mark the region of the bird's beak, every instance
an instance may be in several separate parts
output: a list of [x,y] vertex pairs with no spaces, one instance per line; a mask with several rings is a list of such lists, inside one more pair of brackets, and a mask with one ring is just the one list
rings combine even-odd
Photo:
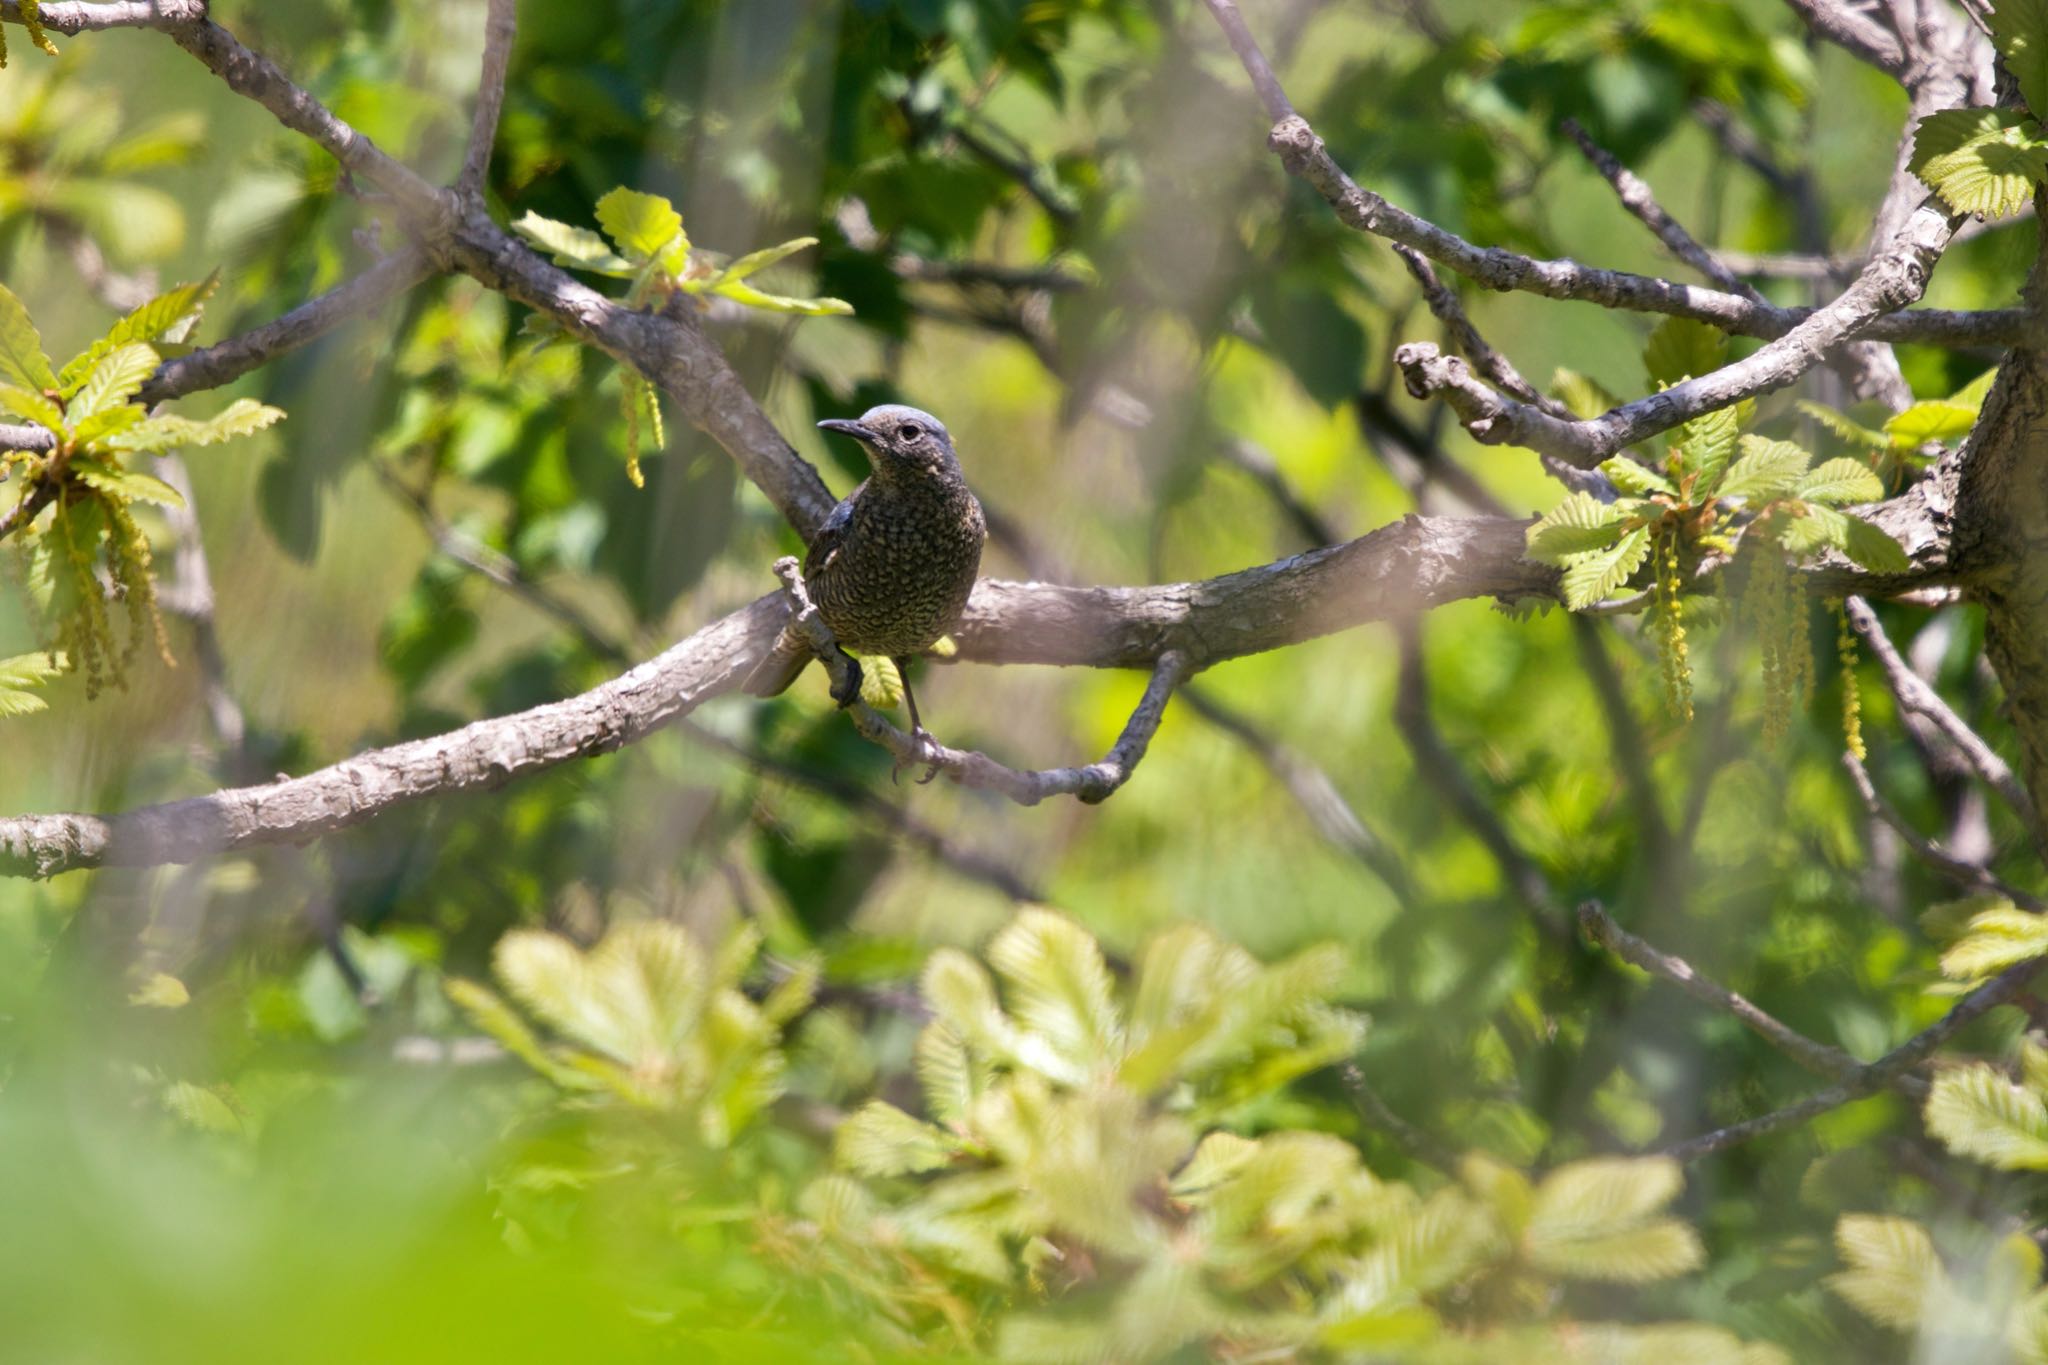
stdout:
[[857,421],[846,419],[828,419],[817,422],[817,427],[822,430],[848,435],[867,443],[872,443],[875,439],[872,433]]

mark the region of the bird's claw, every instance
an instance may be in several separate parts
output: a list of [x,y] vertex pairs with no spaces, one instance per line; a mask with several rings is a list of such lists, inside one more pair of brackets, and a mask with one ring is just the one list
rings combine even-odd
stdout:
[[847,708],[860,698],[863,678],[860,662],[849,657],[847,661],[848,671],[843,681],[834,682],[830,689],[830,695],[842,710]]
[[[935,754],[939,746],[930,733],[920,725],[913,728],[910,738],[918,751],[909,766],[916,766],[919,762],[927,765],[925,774],[916,780],[918,785],[928,784],[936,778],[942,768]],[[892,783],[898,782],[900,773],[905,764],[900,758],[892,767],[891,776]]]

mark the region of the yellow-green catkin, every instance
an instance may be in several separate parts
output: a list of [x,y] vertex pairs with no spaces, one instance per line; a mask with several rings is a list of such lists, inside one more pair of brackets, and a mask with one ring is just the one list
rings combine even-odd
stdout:
[[1686,633],[1682,618],[1681,592],[1682,584],[1679,567],[1678,534],[1675,529],[1667,529],[1658,536],[1654,607],[1651,624],[1658,648],[1668,710],[1683,723],[1693,718],[1693,690]]
[[641,378],[636,372],[621,371],[622,410],[626,428],[627,474],[636,488],[644,487],[644,480],[639,463],[640,440]]
[[1761,542],[1752,553],[1744,596],[1745,606],[1757,630],[1762,661],[1764,688],[1763,738],[1770,744],[1782,740],[1789,732],[1797,698],[1811,676],[1812,667],[1803,596],[1783,553],[1774,543],[1759,537]]
[[122,658],[122,671],[134,660],[145,634],[153,639],[159,658],[169,667],[176,666],[157,599],[155,580],[151,572],[153,553],[147,536],[134,518],[127,504],[115,498],[102,498],[102,504],[109,523],[108,553],[112,578],[120,585],[128,612],[129,637]]
[[1856,638],[1849,622],[1843,601],[1836,600],[1833,607],[1838,629],[1837,640],[1838,655],[1840,659],[1844,737],[1847,751],[1860,761],[1867,756],[1860,723],[1860,690],[1857,674],[1858,650]]

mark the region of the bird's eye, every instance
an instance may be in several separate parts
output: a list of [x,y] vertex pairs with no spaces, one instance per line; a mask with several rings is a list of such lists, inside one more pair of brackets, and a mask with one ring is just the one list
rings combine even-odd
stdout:
[[923,429],[915,424],[905,424],[900,426],[897,433],[899,440],[906,442],[913,442],[923,435]]

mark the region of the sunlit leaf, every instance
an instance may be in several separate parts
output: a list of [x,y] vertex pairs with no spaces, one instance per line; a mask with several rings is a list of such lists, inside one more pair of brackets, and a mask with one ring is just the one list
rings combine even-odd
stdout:
[[1936,1076],[1924,1110],[1929,1131],[1953,1151],[2001,1169],[2048,1170],[2048,1106],[2041,1095],[2017,1085],[1996,1068],[1984,1063],[1943,1071]]
[[1923,117],[1918,123],[1909,167],[1956,212],[1995,218],[2017,213],[2031,201],[2035,187],[2048,178],[2048,143],[2039,124],[2016,109],[1965,108],[1945,110]]

